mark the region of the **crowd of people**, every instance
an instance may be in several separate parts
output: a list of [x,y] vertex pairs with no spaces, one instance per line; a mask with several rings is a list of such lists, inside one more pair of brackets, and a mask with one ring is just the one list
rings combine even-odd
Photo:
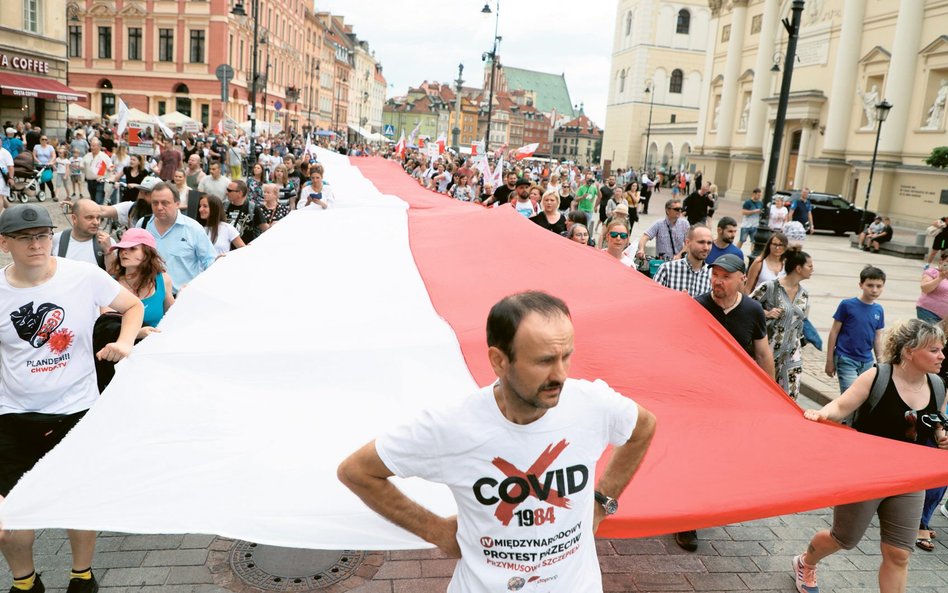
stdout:
[[[68,208],[71,227],[56,234],[47,209],[34,204],[9,205],[0,217],[0,244],[14,259],[0,282],[0,295],[15,318],[12,327],[0,327],[0,371],[4,378],[21,373],[10,364],[36,357],[35,346],[59,339],[59,326],[68,318],[69,343],[78,348],[68,359],[31,361],[36,366],[63,364],[78,393],[66,401],[47,384],[26,376],[13,393],[6,380],[0,388],[0,495],[6,495],[22,474],[80,419],[109,380],[115,362],[128,355],[135,343],[155,332],[180,291],[227,252],[247,246],[296,209],[332,209],[337,199],[322,167],[301,137],[282,134],[251,146],[244,137],[179,134],[158,145],[157,154],[133,154],[108,127],[75,126],[66,139],[50,139],[37,128],[9,128],[0,151],[0,167],[25,152],[41,165],[55,164],[57,176],[51,190]],[[755,363],[794,400],[799,396],[803,345],[815,337],[808,331],[810,300],[805,284],[814,272],[813,258],[802,249],[808,233],[813,233],[812,205],[805,190],[787,205],[779,195],[765,213],[758,189],[742,205],[742,221],[724,215],[712,222],[718,204],[717,187],[699,173],[620,170],[604,175],[599,169],[535,159],[494,162],[446,154],[436,160],[414,151],[402,156],[389,152],[419,184],[448,198],[496,208],[508,207],[543,228],[613,258],[618,266],[639,267],[666,288],[687,293],[716,319]],[[808,420],[843,420],[862,432],[926,446],[948,447],[944,431],[945,324],[948,317],[948,250],[942,250],[921,280],[917,319],[887,327],[879,300],[887,278],[882,270],[868,265],[859,275],[860,294],[839,304],[827,344],[825,373],[839,378],[841,397],[821,410],[806,412]],[[858,544],[873,513],[913,528],[884,531],[880,586],[885,593],[904,589],[908,553],[914,548],[931,551],[930,517],[945,492],[936,490],[835,508],[833,529],[816,535],[808,551],[794,559],[793,571],[800,593],[816,593],[816,564],[834,551]],[[0,548],[10,565],[16,590],[41,592],[26,532],[1,532]],[[69,593],[92,593],[94,532],[70,532],[74,561]],[[663,187],[668,190],[662,217],[644,229],[636,244],[631,230]],[[771,232],[761,255],[747,265],[740,244],[754,237],[763,215]],[[879,248],[885,227],[868,228],[863,241],[871,251]],[[697,550],[697,531],[677,533],[676,540],[685,550]],[[108,218],[125,233],[115,237],[100,226]],[[23,291],[32,291],[29,306],[21,303]],[[89,317],[88,310],[104,310],[98,318]],[[913,431],[904,430],[910,412]]]
[[[405,170],[423,186],[453,198],[492,207],[509,206],[541,226],[583,245],[594,245],[626,266],[651,259],[659,261],[652,278],[667,288],[688,293],[727,329],[750,358],[794,400],[800,396],[804,345],[821,340],[809,320],[811,299],[805,283],[815,273],[813,259],[803,248],[808,234],[813,233],[813,204],[805,187],[795,199],[787,200],[779,193],[765,210],[759,188],[741,205],[742,221],[720,216],[713,234],[710,225],[717,203],[717,187],[700,176],[676,176],[675,189],[664,203],[664,216],[643,230],[637,245],[630,247],[631,230],[652,194],[660,185],[647,175],[623,170],[602,179],[598,171],[569,164],[517,162],[492,176],[488,159],[441,158],[430,162],[424,155],[410,155],[404,161]],[[922,279],[916,319],[886,327],[883,308],[878,302],[886,282],[885,271],[868,265],[859,274],[860,295],[839,302],[827,344],[825,374],[839,378],[840,399],[819,411],[807,411],[810,420],[830,419],[852,424],[858,431],[926,446],[948,448],[944,427],[944,381],[948,379],[944,331],[948,322],[948,250],[943,243],[934,266],[927,266]],[[946,488],[836,507],[833,530],[818,533],[808,551],[793,559],[793,574],[800,593],[817,593],[816,564],[835,551],[857,545],[874,514],[905,527],[896,533],[884,528],[880,589],[885,593],[905,590],[908,556],[912,549],[934,550],[929,520],[941,502]],[[875,252],[893,236],[890,220],[879,215],[860,237],[860,247]],[[762,215],[770,232],[761,254],[748,265],[741,247],[746,240],[755,241]],[[697,531],[676,533],[677,544],[689,551],[697,550]],[[948,218],[934,223],[942,243],[948,242]],[[645,254],[649,243],[654,241],[654,257]],[[697,182],[693,191],[686,193],[689,182]]]

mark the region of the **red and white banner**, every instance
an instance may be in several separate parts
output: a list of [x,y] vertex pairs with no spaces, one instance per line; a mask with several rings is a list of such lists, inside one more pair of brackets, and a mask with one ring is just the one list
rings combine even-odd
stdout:
[[[232,252],[191,283],[160,324],[161,333],[150,335],[118,367],[114,382],[79,425],[17,485],[0,507],[0,522],[9,529],[58,527],[144,533],[208,533],[277,545],[333,549],[391,549],[424,547],[425,543],[378,517],[336,480],[338,462],[358,447],[423,410],[458,398],[494,380],[486,353],[485,321],[489,308],[502,296],[528,289],[544,290],[567,300],[576,332],[571,377],[603,380],[657,414],[657,434],[640,470],[621,499],[619,513],[602,524],[599,536],[634,537],[721,525],[948,484],[945,452],[859,434],[846,428],[810,422],[706,311],[684,293],[670,291],[621,265],[602,252],[566,240],[524,219],[511,208],[484,209],[420,188],[395,162],[374,158],[347,158],[321,150],[319,154],[338,205],[326,211],[298,210],[246,248]],[[448,488],[416,480],[396,480],[412,498],[445,516],[456,511]],[[264,304],[266,323],[247,318],[247,302]],[[542,261],[515,254],[543,253]]]
[[516,160],[520,160],[531,157],[539,147],[539,143],[532,143],[519,148],[514,151],[514,157]]

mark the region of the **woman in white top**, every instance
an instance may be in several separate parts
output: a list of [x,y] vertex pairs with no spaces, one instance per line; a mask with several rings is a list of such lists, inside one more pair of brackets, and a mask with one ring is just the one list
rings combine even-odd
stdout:
[[784,205],[784,201],[782,197],[778,196],[774,196],[774,203],[770,206],[768,224],[769,228],[773,231],[781,231],[786,223],[789,213],[787,209]]
[[782,232],[774,232],[766,244],[763,253],[750,265],[743,292],[749,296],[758,286],[770,280],[783,277],[785,273],[782,257],[788,246],[788,239]]
[[221,200],[217,196],[206,194],[200,197],[198,212],[198,221],[204,226],[209,238],[215,247],[219,255],[224,255],[233,248],[239,248],[245,246],[236,228],[232,225],[223,221],[224,212]]
[[38,166],[50,166],[50,171],[46,175],[46,180],[41,181],[41,187],[45,187],[47,194],[55,201],[57,200],[55,189],[53,182],[52,166],[55,165],[55,158],[56,156],[54,147],[49,143],[47,135],[43,134],[40,139],[40,143],[35,146],[33,150],[34,160]]
[[116,147],[114,152],[111,158],[113,166],[113,170],[120,171],[129,166],[130,162],[130,156],[128,152],[128,146],[124,143],[119,143]]

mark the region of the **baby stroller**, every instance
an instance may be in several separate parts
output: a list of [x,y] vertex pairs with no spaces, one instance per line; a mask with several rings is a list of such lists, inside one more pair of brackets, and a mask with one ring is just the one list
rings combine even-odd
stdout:
[[52,169],[48,166],[42,166],[37,168],[34,164],[33,155],[27,152],[22,152],[14,158],[14,180],[8,200],[13,203],[18,202],[27,203],[30,197],[35,197],[40,203],[47,199],[46,191],[41,182],[52,180]]

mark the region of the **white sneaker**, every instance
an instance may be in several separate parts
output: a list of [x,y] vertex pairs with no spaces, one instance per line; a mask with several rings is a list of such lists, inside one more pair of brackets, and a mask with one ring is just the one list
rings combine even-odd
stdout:
[[946,501],[946,503],[939,505],[939,509],[942,515],[948,518],[948,501]]

